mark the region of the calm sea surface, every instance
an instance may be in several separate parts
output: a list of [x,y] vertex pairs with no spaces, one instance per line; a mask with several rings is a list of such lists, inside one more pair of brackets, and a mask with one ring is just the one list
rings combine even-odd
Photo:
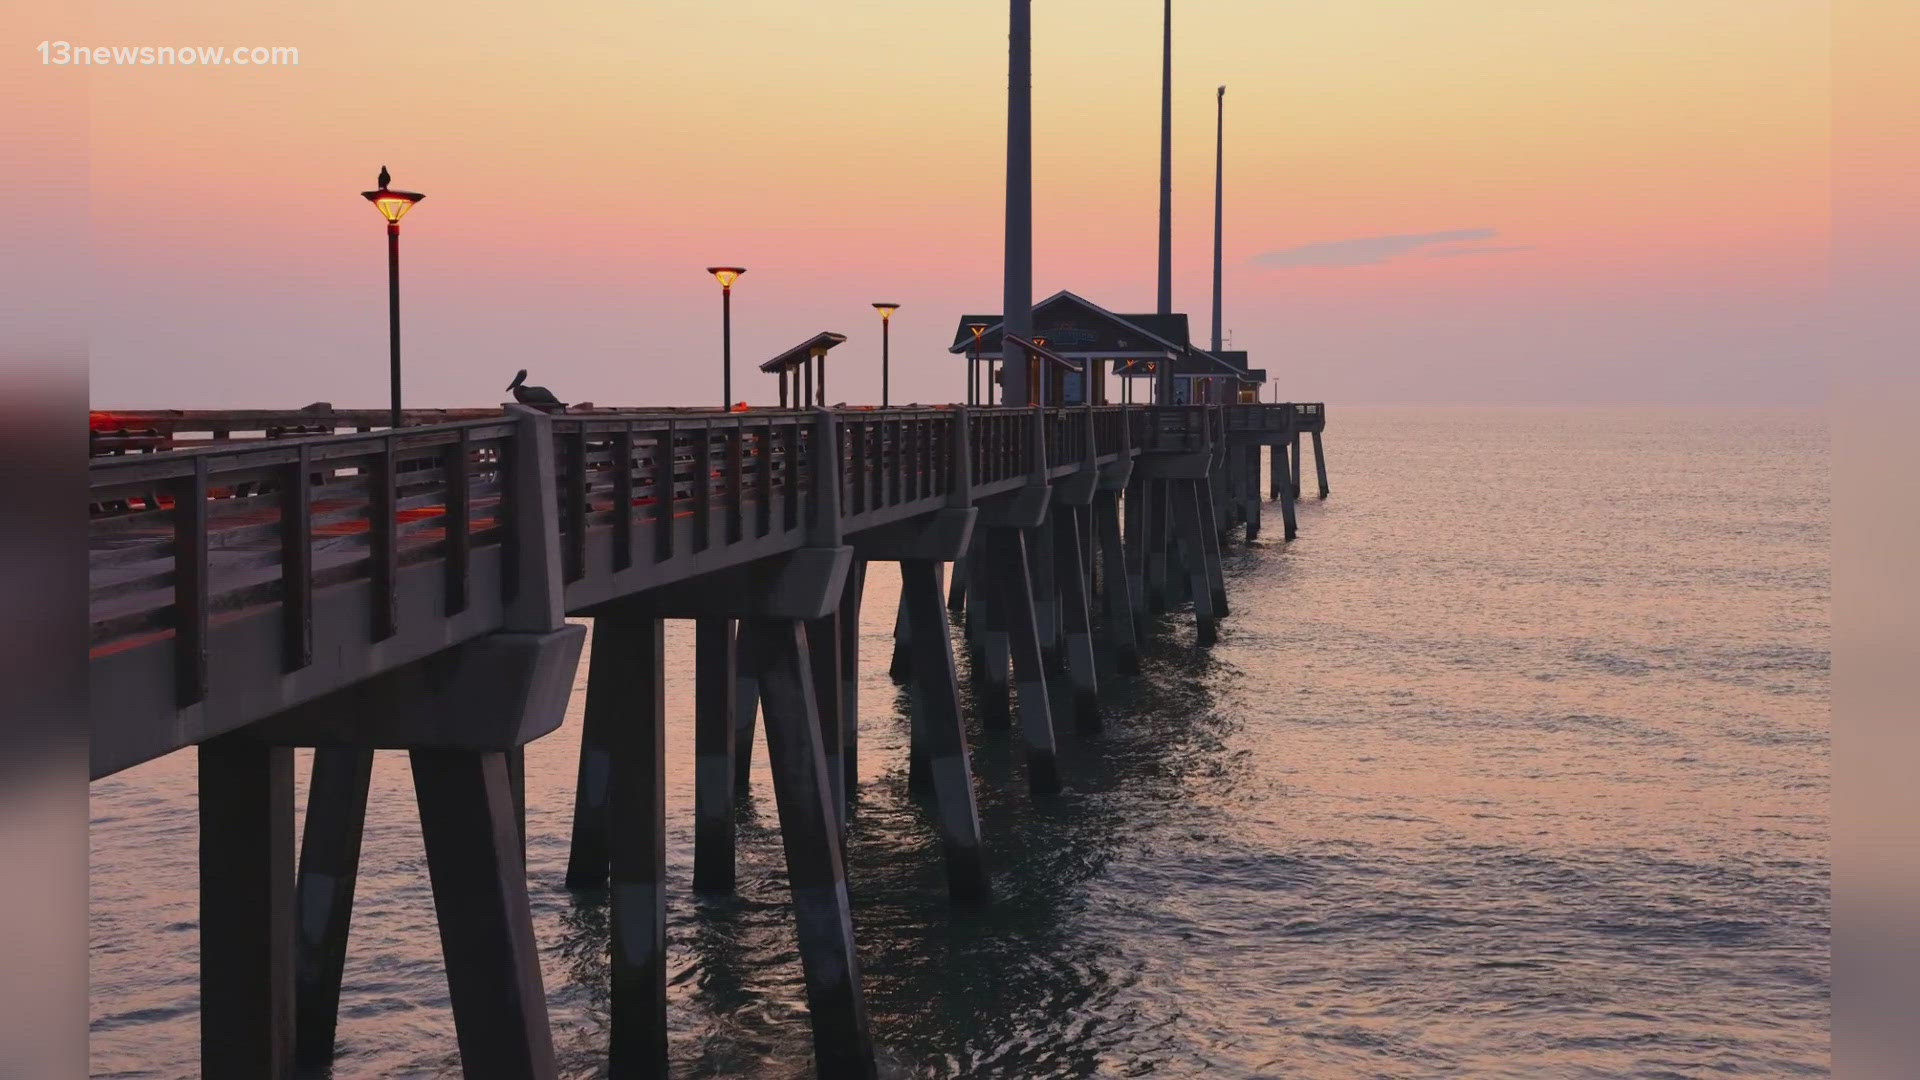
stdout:
[[[1829,595],[1827,435],[1822,413],[1682,410],[1349,410],[1337,410],[1328,443],[1334,498],[1302,503],[1300,540],[1284,547],[1271,503],[1266,541],[1226,553],[1232,610],[1212,651],[1194,652],[1189,618],[1166,616],[1143,678],[1105,686],[1110,731],[1094,741],[1062,734],[1067,795],[1040,806],[1028,799],[1017,747],[974,731],[974,767],[998,899],[981,914],[951,911],[930,818],[906,796],[904,698],[885,676],[896,578],[875,567],[864,626],[862,780],[849,849],[856,929],[886,1077],[1646,1077],[1826,1075],[1828,1069]],[[691,628],[674,623],[669,828],[672,1052],[676,1076],[811,1076],[808,1030],[763,749],[746,818],[738,898],[700,902],[691,897]],[[182,753],[92,786],[92,1061],[96,1076],[173,1078],[197,1075],[195,817],[192,755]],[[337,1078],[459,1075],[430,894],[404,757],[378,759],[344,994]],[[546,984],[566,1076],[596,1077],[606,1044],[605,905],[562,889],[584,666],[567,725],[529,750],[530,871]]]

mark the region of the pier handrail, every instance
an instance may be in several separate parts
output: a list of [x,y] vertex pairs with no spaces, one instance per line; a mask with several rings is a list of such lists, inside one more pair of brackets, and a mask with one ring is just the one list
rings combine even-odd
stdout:
[[[170,700],[131,710],[151,714],[194,708],[209,735],[236,726],[260,708],[282,708],[366,675],[352,664],[391,667],[497,629],[519,589],[513,472],[524,459],[522,421],[491,413],[364,433],[264,435],[301,417],[323,424],[350,414],[245,413],[259,429],[225,428],[229,437],[173,449],[95,457],[89,464],[91,645],[94,660],[172,687]],[[798,546],[813,509],[813,411],[651,409],[555,413],[546,419],[555,467],[536,487],[559,508],[560,587],[566,611]],[[1119,454],[1193,451],[1221,437],[1221,409],[1209,407],[1082,406],[1043,410],[1036,440],[1033,407],[834,409],[840,529],[849,534],[930,513],[953,501],[955,476],[969,477],[968,503],[1015,491],[1037,474],[1064,476]],[[262,668],[241,678],[221,669],[244,663]],[[950,426],[965,415],[968,438],[957,441]],[[238,421],[206,414],[181,424]],[[957,446],[969,454],[963,470],[952,458]],[[221,643],[242,634],[245,648]]]

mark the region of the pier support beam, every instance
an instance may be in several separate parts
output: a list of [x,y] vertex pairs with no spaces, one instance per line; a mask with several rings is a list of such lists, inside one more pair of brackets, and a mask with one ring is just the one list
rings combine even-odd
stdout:
[[1289,458],[1289,490],[1293,499],[1299,500],[1301,492],[1301,475],[1302,463],[1300,434],[1296,432],[1292,435]]
[[1145,518],[1147,554],[1145,591],[1149,609],[1156,612],[1167,610],[1170,600],[1168,592],[1169,578],[1169,538],[1174,518],[1174,501],[1171,497],[1172,484],[1165,480],[1153,479],[1147,484],[1148,496]]
[[736,800],[746,795],[750,786],[752,748],[759,705],[759,691],[757,678],[737,662],[738,651],[736,623],[736,651],[734,793]]
[[1296,497],[1286,471],[1288,467],[1285,461],[1286,455],[1284,446],[1276,445],[1274,450],[1279,451],[1279,457],[1276,461],[1273,483],[1281,504],[1283,531],[1283,541],[1293,541],[1297,535]]
[[1045,665],[1033,602],[1029,556],[1024,528],[989,528],[987,537],[995,555],[993,577],[999,581],[998,608],[1006,620],[1022,735],[1025,742],[1030,790],[1037,795],[1058,793],[1060,784]]
[[[1214,613],[1217,618],[1224,617],[1230,613],[1224,580],[1221,529],[1204,530],[1202,538],[1202,562]],[[1194,484],[1204,521],[1211,523],[1217,519],[1213,508],[1215,490],[1213,485],[1205,481]]]
[[595,618],[590,647],[589,671],[582,725],[570,851],[565,883],[572,890],[606,889],[610,856],[608,844],[608,801],[612,762],[608,742],[612,728],[628,722],[629,705],[620,698],[628,680],[620,669],[635,661],[626,651],[634,645],[629,636],[615,625],[615,620]]
[[1314,452],[1318,485],[1318,493],[1320,498],[1326,498],[1330,493],[1327,469],[1324,454],[1322,432],[1316,430],[1311,433],[1311,439]]
[[1062,586],[1059,608],[1065,644],[1065,656],[1075,729],[1083,733],[1097,733],[1102,727],[1097,691],[1096,657],[1094,652],[1087,575],[1077,506],[1058,506],[1054,515],[1053,538],[1055,579]]
[[1125,516],[1123,542],[1128,589],[1137,626],[1144,634],[1149,607],[1146,595],[1147,582],[1149,514],[1151,481],[1137,469],[1128,479],[1122,504]]
[[850,800],[858,787],[859,705],[859,659],[860,617],[867,566],[866,560],[856,556],[850,564],[839,603],[838,622],[840,637],[838,647],[840,674],[840,701],[842,712],[844,790]]
[[954,562],[952,566],[951,579],[947,594],[947,611],[957,615],[966,610],[966,598],[970,577],[971,561],[963,557]]
[[1216,615],[1213,605],[1213,594],[1206,566],[1207,561],[1205,535],[1209,528],[1203,505],[1204,493],[1198,489],[1205,481],[1173,481],[1165,485],[1171,489],[1175,526],[1178,531],[1181,546],[1186,556],[1188,577],[1196,626],[1196,641],[1203,646],[1212,645],[1217,638]]
[[[1032,601],[1033,572],[1026,535],[1045,525],[1053,489],[1037,474],[1029,484],[978,511],[978,527],[974,530],[972,546],[976,556],[974,598],[982,604],[981,661],[974,669],[974,697],[983,728],[1003,731],[1011,725],[1011,703],[1006,682],[1009,665],[1019,692],[1022,727],[1030,762],[1038,762],[1037,771],[1030,769],[1030,781],[1046,791],[1058,788],[1050,718],[1039,728],[1028,722],[1036,708],[1045,712],[1045,669]],[[1038,450],[1043,433],[1037,409],[1032,434]],[[1044,691],[1036,698],[1027,689],[1029,678],[1038,678]],[[1030,641],[1032,650],[1031,665],[1025,655]]]
[[471,1078],[554,1078],[557,1074],[543,988],[504,750],[418,749],[411,751],[412,769],[464,1076]]
[[846,758],[846,716],[843,704],[840,657],[841,638],[839,613],[837,609],[824,616],[805,622],[816,714],[819,722],[822,748],[830,776],[830,784],[837,820],[844,836],[849,805]]
[[933,790],[946,861],[950,896],[958,903],[983,903],[990,898],[991,889],[983,855],[979,824],[959,704],[957,676],[949,638],[940,607],[938,564],[920,559],[901,562],[902,589],[909,606],[915,652],[913,663],[915,726],[923,747],[923,758]]
[[202,743],[198,749],[201,989],[201,1075],[212,1080],[281,1080],[292,1075],[295,1042],[293,752],[290,748],[259,745],[229,737]]
[[303,1070],[323,1069],[334,1056],[339,1000],[360,856],[373,755],[369,748],[318,748],[313,755],[304,831],[299,854],[295,956],[296,1002],[296,1065]]
[[1227,541],[1227,532],[1232,522],[1231,517],[1234,507],[1226,495],[1231,485],[1232,464],[1224,446],[1215,448],[1215,459],[1204,486],[1208,494],[1206,506],[1217,544],[1224,545]]
[[1054,554],[1055,536],[1053,521],[1067,510],[1054,505],[1041,525],[1024,533],[1030,573],[1035,621],[1045,665],[1049,672],[1060,669],[1061,627],[1059,613],[1060,583],[1057,578]]
[[1246,539],[1251,542],[1259,537],[1262,523],[1262,510],[1258,487],[1260,448],[1258,444],[1250,444],[1242,449],[1242,471],[1241,482],[1235,496],[1240,502],[1246,527]]
[[1102,560],[1102,594],[1104,601],[1104,629],[1115,659],[1116,668],[1123,675],[1138,674],[1140,666],[1139,646],[1134,621],[1136,606],[1136,577],[1128,560],[1121,529],[1119,493],[1104,490],[1097,497],[1092,509],[1098,540],[1097,546]]
[[976,711],[983,728],[990,730],[1008,730],[1011,725],[1012,708],[1010,676],[1011,642],[1006,603],[1002,596],[1004,589],[993,579],[1004,570],[996,563],[1000,557],[993,541],[983,532],[974,555],[976,571],[970,606],[978,606],[977,634],[979,643],[971,667],[973,697]]
[[912,651],[908,638],[910,632],[906,608],[903,597],[897,607],[893,638],[894,646],[889,665],[889,677],[898,682],[905,682],[910,674]]
[[[590,710],[598,699],[602,711],[604,747],[610,763],[604,825],[610,852],[610,1075],[617,1077],[665,1077],[668,1045],[665,895],[665,720],[664,621],[657,617],[627,615],[597,618],[588,696]],[[599,673],[603,660],[609,661],[604,678]]]
[[870,1080],[877,1075],[874,1053],[862,992],[860,970],[854,945],[839,822],[834,804],[833,786],[813,706],[815,694],[806,633],[800,623],[753,617],[741,623],[746,662],[759,678],[766,717],[766,729],[812,1026],[818,1076]]
[[735,697],[738,687],[734,621],[724,618],[695,619],[695,842],[693,890],[724,895],[734,890],[736,870],[736,828],[734,792],[738,711]]
[[[926,632],[920,620],[914,619],[905,586],[906,561],[924,561],[932,563],[937,585],[944,589],[944,576],[941,563],[933,560],[903,560],[901,564],[902,581],[901,604],[910,621],[908,639],[914,651],[907,688],[909,700],[909,753],[908,786],[910,794],[919,797],[933,792],[929,738],[926,728],[928,714],[922,700],[923,678],[918,669],[920,644],[913,642],[913,636]],[[951,659],[951,647],[947,637],[947,628],[943,619],[938,625],[935,643],[942,644]]]

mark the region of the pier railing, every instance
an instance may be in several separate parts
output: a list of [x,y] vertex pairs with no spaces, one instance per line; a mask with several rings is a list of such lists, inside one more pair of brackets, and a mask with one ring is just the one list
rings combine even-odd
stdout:
[[1320,403],[1293,403],[1242,405],[1228,407],[1220,410],[1226,431],[1237,434],[1255,434],[1269,437],[1290,435],[1295,432],[1312,430],[1324,426],[1324,405]]
[[399,569],[435,558],[442,559],[446,615],[460,614],[468,605],[473,548],[499,543],[504,470],[512,467],[513,420],[500,418],[363,435],[326,437],[97,460],[91,470],[90,572],[91,640],[96,654],[173,638],[175,699],[181,707],[199,702],[206,694],[209,627],[251,607],[279,606],[282,672],[298,671],[313,662],[313,592],[351,580],[365,581],[370,593],[369,640],[380,641],[394,634]]
[[[173,715],[190,708],[203,738],[497,628],[522,585],[516,545],[545,542],[524,526],[537,515],[516,504],[515,490],[543,490],[556,508],[560,579],[568,612],[803,545],[822,468],[834,472],[842,532],[852,534],[948,506],[957,476],[955,418],[967,417],[971,502],[1136,453],[1201,451],[1224,436],[1236,407],[1109,407],[840,409],[824,430],[815,412],[668,410],[471,418],[352,434],[289,434],[291,429],[373,418],[342,414],[206,414],[177,422],[167,435],[215,420],[227,436],[169,452],[121,452],[93,458],[90,469],[90,624],[98,682],[115,684],[112,726],[150,724],[157,731],[116,768],[194,740]],[[512,477],[543,455],[524,452],[531,431],[550,431],[554,474],[529,488]],[[815,451],[819,431],[832,430],[838,444],[829,458]]]

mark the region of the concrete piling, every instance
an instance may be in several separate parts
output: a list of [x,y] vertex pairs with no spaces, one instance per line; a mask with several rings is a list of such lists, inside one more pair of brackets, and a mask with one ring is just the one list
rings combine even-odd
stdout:
[[779,619],[753,618],[743,621],[742,635],[750,665],[761,683],[770,758],[814,1038],[816,1065],[819,1076],[872,1080],[876,1067],[853,936],[839,820],[832,778],[821,738],[823,727],[815,713],[814,664],[808,655],[809,636],[800,624]]
[[1033,603],[1025,530],[1016,528],[989,529],[989,540],[996,554],[994,575],[999,585],[997,610],[1005,616],[1022,734],[1026,748],[1030,790],[1037,795],[1058,793],[1060,782],[1046,671]]
[[939,606],[938,564],[917,559],[901,563],[902,587],[914,625],[914,712],[923,752],[920,756],[933,791],[947,867],[950,894],[957,903],[985,903],[992,890],[985,865],[959,702],[958,682],[951,647]]
[[296,1065],[303,1070],[323,1068],[333,1059],[339,1000],[362,840],[373,757],[372,749],[327,747],[314,750],[305,824],[299,855],[295,952],[296,1008]]
[[520,847],[520,831],[514,816],[505,751],[413,749],[410,756],[463,1073],[467,1078],[555,1078],[557,1072]]
[[1103,627],[1118,671],[1124,675],[1138,674],[1140,661],[1138,639],[1135,624],[1137,576],[1128,562],[1128,550],[1122,535],[1119,493],[1102,491],[1096,498],[1092,514],[1098,536],[1097,548],[1102,562]]
[[1075,729],[1084,733],[1098,732],[1102,726],[1097,690],[1096,661],[1093,640],[1087,572],[1083,563],[1084,549],[1080,534],[1080,516],[1077,507],[1057,506],[1053,515],[1054,558],[1055,578],[1061,587],[1060,612],[1063,631],[1065,660]]
[[1324,499],[1330,494],[1330,490],[1323,446],[1322,432],[1317,430],[1310,433],[1315,459],[1319,497]]
[[[665,703],[664,620],[656,616],[631,614],[596,619],[593,674],[587,691],[590,711],[597,697],[604,711],[603,746],[610,762],[604,826],[610,855],[610,1015],[609,1067],[611,1076],[665,1076],[667,1056],[667,951],[665,905]],[[612,661],[604,678],[599,677],[602,657]]]
[[292,1075],[295,1046],[293,752],[290,748],[259,745],[231,736],[202,743],[198,749],[200,844],[201,1075],[218,1080],[281,1080]]
[[736,696],[739,684],[734,621],[720,618],[695,619],[695,852],[692,886],[697,892],[728,894],[734,890],[736,861],[735,848],[736,829],[734,792],[738,711]]

